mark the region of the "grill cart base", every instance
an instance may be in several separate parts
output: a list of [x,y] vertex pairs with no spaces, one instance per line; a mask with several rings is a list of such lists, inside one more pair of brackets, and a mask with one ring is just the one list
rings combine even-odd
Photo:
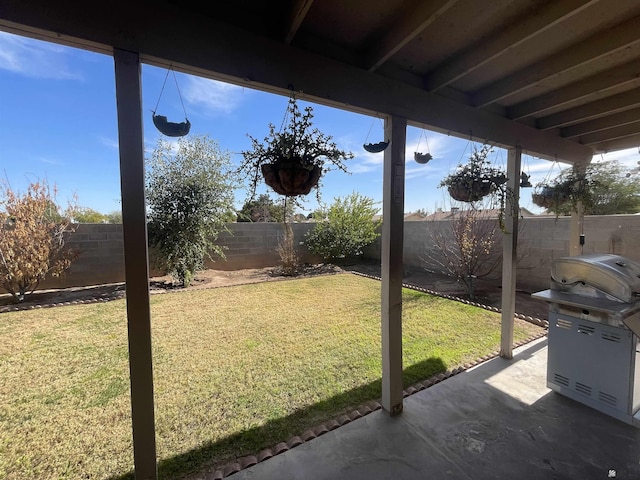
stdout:
[[[610,255],[586,255],[581,257],[570,257],[556,261],[552,269],[551,289],[532,294],[532,297],[548,302],[550,307],[548,342],[547,386],[554,391],[627,423],[640,427],[640,361],[638,357],[640,325],[640,303],[637,297],[640,269],[640,265],[618,256]],[[616,269],[621,269],[620,274],[616,275]]]

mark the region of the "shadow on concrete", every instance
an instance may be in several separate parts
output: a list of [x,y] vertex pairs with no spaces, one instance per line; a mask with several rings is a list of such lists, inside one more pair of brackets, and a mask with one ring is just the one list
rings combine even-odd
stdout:
[[512,360],[496,358],[405,398],[403,414],[392,418],[381,411],[374,412],[284,453],[234,474],[234,480],[257,478],[264,480],[288,479],[293,480],[347,479],[356,480],[439,478],[473,480],[497,479],[640,479],[640,430],[556,393],[546,388],[546,338],[520,348]]
[[[175,479],[211,466],[213,458],[230,460],[251,454],[256,455],[259,450],[271,447],[296,435],[302,435],[305,430],[315,427],[338,416],[379,400],[381,393],[381,379],[344,392],[325,400],[295,411],[291,415],[271,420],[259,427],[253,428],[225,438],[217,442],[207,443],[198,448],[158,461],[159,479]],[[448,366],[439,358],[430,358],[404,369],[403,374],[405,388],[417,382],[446,371]],[[134,471],[110,478],[109,480],[134,480]],[[291,432],[291,425],[299,425],[299,430]]]

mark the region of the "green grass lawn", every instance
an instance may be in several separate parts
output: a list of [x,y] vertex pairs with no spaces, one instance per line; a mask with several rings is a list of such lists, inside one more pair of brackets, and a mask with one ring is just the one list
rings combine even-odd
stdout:
[[[285,440],[365,402],[380,397],[381,356],[380,347],[380,282],[349,274],[311,278],[151,296],[157,441],[161,478],[176,478],[205,466],[248,454]],[[133,467],[131,434],[125,301],[119,301],[0,314],[0,479],[81,479],[130,478]],[[403,315],[405,386],[492,352],[499,347],[500,315],[483,309],[405,289]],[[515,336],[516,342],[540,332],[540,328],[516,319]]]

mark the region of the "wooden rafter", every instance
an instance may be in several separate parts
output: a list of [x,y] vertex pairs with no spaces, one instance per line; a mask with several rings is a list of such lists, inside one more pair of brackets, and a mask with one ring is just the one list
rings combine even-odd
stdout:
[[477,91],[473,96],[473,104],[477,107],[483,107],[534,86],[543,80],[560,76],[572,69],[600,62],[602,58],[629,47],[640,42],[638,34],[640,30],[640,15],[604,32],[597,33],[589,38],[541,60],[499,80]]
[[368,71],[374,71],[404,46],[426,28],[435,21],[446,11],[456,4],[459,0],[438,0],[427,2],[418,2],[417,6],[411,10],[406,12],[390,31],[368,50],[365,56]]
[[293,7],[290,11],[289,20],[287,24],[286,32],[284,40],[286,44],[290,44],[295,36],[298,30],[302,24],[314,0],[295,0]]
[[476,45],[435,70],[425,79],[425,88],[430,91],[437,91],[481,67],[487,63],[528,40],[543,33],[550,28],[580,12],[600,0],[566,0],[559,2],[551,2],[544,8],[527,15],[522,21],[513,23],[510,27],[502,30],[487,40]]

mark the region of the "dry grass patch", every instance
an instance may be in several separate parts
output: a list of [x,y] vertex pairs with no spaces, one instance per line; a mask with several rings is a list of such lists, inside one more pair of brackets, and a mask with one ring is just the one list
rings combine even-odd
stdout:
[[[331,417],[380,396],[380,282],[348,274],[152,296],[152,318],[158,450],[161,478],[176,478],[206,465],[249,453],[288,438]],[[10,479],[127,478],[132,468],[125,302],[115,302],[0,314],[0,477]],[[499,314],[406,289],[404,293],[404,356],[406,385],[475,359],[499,347]],[[516,320],[516,342],[540,331],[538,327]]]

